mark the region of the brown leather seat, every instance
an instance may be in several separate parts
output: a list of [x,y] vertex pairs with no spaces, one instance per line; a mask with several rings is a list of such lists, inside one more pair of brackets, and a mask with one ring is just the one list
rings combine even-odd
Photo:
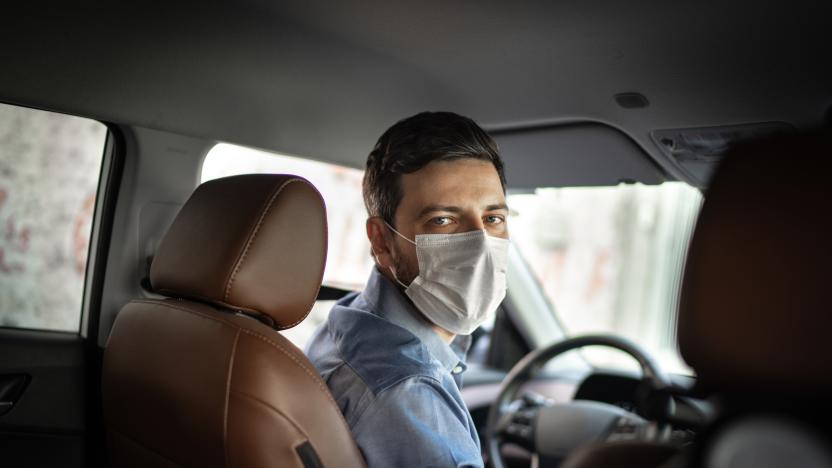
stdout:
[[324,202],[313,186],[299,177],[279,175],[246,175],[212,181],[200,186],[184,206],[160,245],[150,272],[154,290],[170,298],[162,300],[138,299],[123,307],[113,326],[104,358],[102,391],[111,467],[337,467],[364,466],[363,459],[338,408],[318,373],[302,352],[276,331],[297,325],[305,318],[314,303],[323,273],[327,240]]

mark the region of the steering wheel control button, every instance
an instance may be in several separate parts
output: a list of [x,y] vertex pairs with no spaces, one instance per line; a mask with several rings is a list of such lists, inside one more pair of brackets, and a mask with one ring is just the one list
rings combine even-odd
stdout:
[[625,416],[618,419],[613,429],[610,433],[606,440],[609,442],[618,441],[626,441],[637,440],[641,438],[641,429],[644,423]]
[[554,403],[552,400],[547,398],[544,396],[534,392],[525,392],[522,397],[522,399],[527,406],[537,407],[544,406],[548,406]]
[[534,419],[535,419],[536,411],[532,410],[522,410],[517,412],[514,418],[514,421],[519,424],[527,425],[531,425]]
[[505,440],[515,443],[525,448],[533,448],[533,429],[529,426],[519,424],[511,423],[506,428],[504,432]]
[[[537,414],[537,409],[529,409],[521,408],[512,413],[508,413],[504,428],[501,433],[505,441],[512,442],[531,451],[534,447],[534,425]],[[521,403],[518,399],[515,403]]]

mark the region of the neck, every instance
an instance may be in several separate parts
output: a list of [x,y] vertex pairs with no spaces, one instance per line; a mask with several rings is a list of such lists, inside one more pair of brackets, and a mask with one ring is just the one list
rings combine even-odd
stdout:
[[452,342],[456,335],[452,333],[437,325],[432,325],[433,330],[436,332],[445,343],[449,344]]

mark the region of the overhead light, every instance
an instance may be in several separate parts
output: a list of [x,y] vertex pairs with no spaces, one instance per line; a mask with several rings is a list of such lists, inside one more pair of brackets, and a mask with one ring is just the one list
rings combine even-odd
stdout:
[[626,109],[641,108],[649,106],[649,102],[643,94],[635,92],[618,93],[614,97],[619,106]]

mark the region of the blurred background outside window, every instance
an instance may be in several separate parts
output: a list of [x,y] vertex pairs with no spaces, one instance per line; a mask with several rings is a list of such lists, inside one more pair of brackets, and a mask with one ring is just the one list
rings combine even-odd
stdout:
[[[678,354],[675,329],[682,272],[689,242],[702,200],[700,191],[681,182],[669,182],[659,185],[624,184],[614,187],[540,188],[531,193],[509,195],[508,202],[513,214],[509,222],[512,241],[519,249],[552,304],[561,323],[569,335],[610,332],[630,338],[656,357],[668,372],[691,373]],[[581,353],[595,365],[634,368],[633,360],[620,353],[598,348],[587,348]]]
[[0,104],[0,326],[70,332],[79,331],[89,242],[107,130],[103,124],[93,120],[9,105]]

